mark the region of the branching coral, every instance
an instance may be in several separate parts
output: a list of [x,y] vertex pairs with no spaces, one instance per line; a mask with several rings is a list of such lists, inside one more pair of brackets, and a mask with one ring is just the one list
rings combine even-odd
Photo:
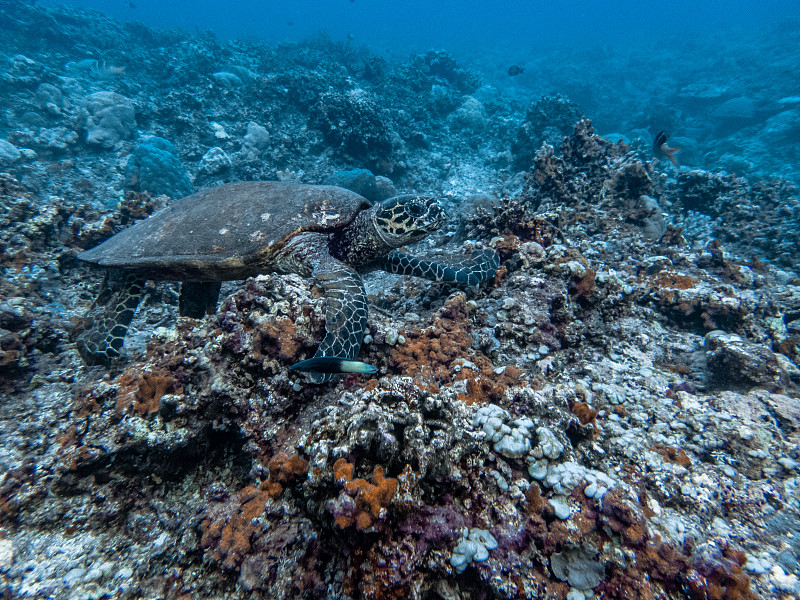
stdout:
[[509,258],[517,248],[519,242],[534,241],[545,247],[550,246],[555,240],[561,241],[563,237],[557,226],[547,219],[534,214],[535,206],[531,197],[524,194],[516,198],[502,197],[493,203],[490,209],[478,208],[474,214],[465,219],[465,230],[469,238],[488,239],[499,236],[505,236],[505,240],[495,247],[503,259]]

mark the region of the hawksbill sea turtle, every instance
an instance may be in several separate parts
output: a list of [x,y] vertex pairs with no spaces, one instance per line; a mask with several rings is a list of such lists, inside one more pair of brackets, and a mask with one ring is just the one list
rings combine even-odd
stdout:
[[324,289],[326,301],[325,335],[314,357],[291,367],[307,371],[311,382],[322,383],[338,372],[375,372],[375,367],[357,361],[368,316],[367,298],[360,273],[376,269],[475,287],[493,276],[500,258],[493,250],[478,252],[459,263],[449,265],[417,259],[397,249],[421,239],[442,226],[446,214],[438,199],[416,195],[396,196],[373,205],[361,196],[344,188],[271,181],[231,183],[205,190],[179,200],[117,234],[93,249],[80,253],[77,258],[108,270],[102,290],[87,312],[76,340],[79,352],[87,364],[109,364],[119,357],[127,331],[148,280],[170,280],[182,282],[179,304],[180,315],[199,318],[215,309],[222,280],[239,280],[271,272],[293,273],[312,278]]

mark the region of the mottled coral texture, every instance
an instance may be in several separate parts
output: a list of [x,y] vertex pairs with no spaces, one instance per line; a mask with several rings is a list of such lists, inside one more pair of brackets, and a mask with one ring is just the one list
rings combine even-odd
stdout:
[[201,522],[199,528],[202,536],[200,542],[201,547],[207,550],[212,558],[228,569],[238,568],[250,551],[253,540],[267,528],[266,521],[262,520],[267,502],[277,499],[283,491],[285,486],[296,483],[304,477],[308,470],[308,462],[296,455],[279,452],[268,463],[269,479],[262,482],[260,486],[252,485],[246,486],[235,494],[227,496],[223,502],[212,502],[208,512]]
[[230,504],[228,514],[205,518],[200,525],[202,536],[200,543],[202,547],[211,549],[211,554],[214,559],[219,561],[227,568],[233,568],[239,565],[251,547],[251,539],[260,528],[260,524],[254,521],[263,513],[265,503],[271,496],[269,492],[253,486],[247,486],[237,493],[234,499]]
[[[466,298],[463,293],[457,293],[448,300],[436,316],[432,326],[422,329],[404,330],[407,341],[392,348],[389,357],[389,365],[400,373],[418,378],[421,383],[437,385],[453,381],[466,381],[466,387],[460,398],[470,403],[493,401],[502,397],[507,385],[518,380],[522,373],[516,367],[510,366],[500,372],[496,371],[487,357],[473,348],[472,324],[469,314]],[[471,364],[460,369],[459,373],[453,373],[453,366],[467,358]]]

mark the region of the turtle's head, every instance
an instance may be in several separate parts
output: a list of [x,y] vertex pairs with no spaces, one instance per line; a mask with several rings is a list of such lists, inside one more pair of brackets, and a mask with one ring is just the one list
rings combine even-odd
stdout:
[[436,198],[416,195],[401,195],[385,200],[376,206],[374,212],[374,223],[379,234],[383,241],[394,248],[418,241],[441,227],[445,219],[445,212],[440,202]]

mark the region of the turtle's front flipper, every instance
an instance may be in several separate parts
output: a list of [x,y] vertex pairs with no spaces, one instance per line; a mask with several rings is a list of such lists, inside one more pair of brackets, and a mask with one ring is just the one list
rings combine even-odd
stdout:
[[[368,308],[366,295],[361,278],[357,271],[345,264],[332,258],[327,258],[314,264],[313,276],[318,284],[324,288],[326,297],[326,333],[313,358],[336,358],[345,361],[352,361],[358,356],[367,322]],[[314,383],[324,383],[332,378],[331,373],[309,370],[308,377]],[[325,364],[326,370],[331,365]],[[332,361],[322,361],[326,364]]]
[[129,274],[108,274],[98,297],[84,316],[80,325],[82,330],[76,338],[77,349],[87,365],[95,365],[99,364],[110,365],[113,360],[119,357],[127,331],[144,291],[145,280]]
[[390,253],[379,266],[385,270],[397,274],[412,275],[430,280],[457,283],[470,286],[478,285],[491,278],[499,265],[499,256],[494,250],[485,250],[474,254],[462,261],[452,264],[447,264],[421,260],[396,250]]

